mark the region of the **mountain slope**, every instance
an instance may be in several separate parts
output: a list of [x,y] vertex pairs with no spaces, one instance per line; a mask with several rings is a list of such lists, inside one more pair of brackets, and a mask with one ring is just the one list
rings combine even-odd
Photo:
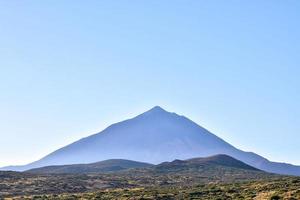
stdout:
[[156,171],[166,171],[164,172],[173,171],[177,172],[180,171],[185,171],[185,170],[189,171],[202,169],[206,169],[210,170],[217,167],[234,169],[255,171],[258,172],[258,171],[262,172],[262,171],[244,163],[227,155],[224,155],[220,154],[218,155],[202,158],[196,158],[185,160],[178,160],[178,159],[171,162],[165,162],[160,164],[153,167]]
[[152,177],[156,180],[158,176],[160,180],[157,182],[153,180],[153,185],[161,184],[166,185],[192,185],[196,183],[227,182],[236,182],[250,180],[267,179],[271,178],[282,177],[282,176],[269,173],[259,170],[242,162],[231,157],[226,155],[216,155],[210,157],[200,158],[196,158],[185,160],[176,160],[169,162],[164,162],[160,164],[147,168],[131,169],[124,171],[117,172],[113,175],[120,176],[131,177],[137,181],[142,181],[151,182]]
[[66,173],[103,173],[120,171],[122,170],[134,168],[144,168],[152,166],[151,164],[133,161],[128,160],[116,159],[110,159],[112,160],[107,160],[89,164],[81,164],[65,165],[51,166],[47,166],[39,168],[35,168],[27,171],[25,172],[32,173],[37,173],[41,174],[45,173],[52,174],[57,173],[55,174]]
[[246,170],[250,170],[259,171],[259,169],[253,167],[242,162],[227,155],[221,154],[217,155],[204,158],[196,158],[185,160],[189,163],[194,164],[203,164],[208,166],[211,165],[218,165],[226,167],[237,168]]
[[296,175],[300,175],[300,167],[282,163],[274,163],[256,154],[239,150],[215,135],[183,116],[168,112],[157,106],[146,112],[134,118],[117,123],[110,126],[101,132],[79,140],[56,151],[37,161],[24,166],[10,167],[4,169],[17,170],[25,170],[44,166],[72,164],[97,162],[102,160],[113,159],[124,159],[133,160],[155,164],[176,159],[186,159],[196,157],[205,157],[218,154],[227,154],[256,168],[270,172],[282,174]]
[[211,168],[216,166],[246,170],[261,171],[242,162],[231,157],[226,155],[216,155],[210,157],[200,158],[196,158],[185,160],[175,160],[171,162],[164,162],[160,164],[156,165],[128,160],[116,159],[107,160],[94,163],[86,164],[59,165],[53,166],[46,166],[44,167],[31,169],[26,171],[27,173],[48,174],[80,173],[99,173],[116,172],[121,171],[127,169],[137,169],[142,168],[147,171],[147,170],[159,172],[166,171],[164,172],[178,171],[182,171],[186,170],[191,171],[196,169],[205,168]]

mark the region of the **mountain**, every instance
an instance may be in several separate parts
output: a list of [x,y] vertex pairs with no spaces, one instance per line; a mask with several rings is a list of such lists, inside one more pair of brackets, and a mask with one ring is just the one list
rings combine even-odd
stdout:
[[62,148],[57,150],[41,159],[35,162],[22,166],[12,166],[1,169],[22,171],[34,168],[52,165],[60,165],[96,162],[111,159],[124,159],[133,160],[155,164],[176,159],[182,160],[195,157],[205,157],[220,154],[225,154],[233,157],[247,164],[264,171],[281,174],[294,175],[300,175],[300,166],[296,166],[288,164],[272,162],[252,152],[245,152],[236,148],[197,124],[185,117],[165,111],[162,107],[157,106],[148,111],[131,119],[114,124],[110,126],[101,132],[79,140]]
[[120,171],[122,170],[134,168],[144,168],[152,166],[152,164],[145,163],[127,160],[119,159],[109,159],[111,160],[107,160],[89,164],[79,164],[67,165],[49,166],[38,168],[31,169],[25,172],[32,173],[37,173],[41,174],[46,173],[51,174],[72,173],[103,173]]

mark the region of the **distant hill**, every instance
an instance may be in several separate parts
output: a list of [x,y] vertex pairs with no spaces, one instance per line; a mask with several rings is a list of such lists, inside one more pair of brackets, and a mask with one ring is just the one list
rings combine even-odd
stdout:
[[[201,197],[204,195],[212,199],[223,191],[224,184],[229,183],[233,183],[226,194],[238,193],[241,192],[237,187],[246,182],[260,181],[269,182],[273,180],[283,180],[287,178],[292,181],[290,184],[297,185],[297,179],[269,173],[259,170],[250,166],[227,155],[216,155],[205,158],[196,158],[185,160],[176,160],[155,165],[125,160],[110,160],[89,164],[79,164],[60,166],[52,166],[29,170],[28,172],[0,172],[0,199],[14,197],[19,197],[31,195],[42,195],[40,196],[34,196],[34,199],[44,199],[46,194],[56,195],[56,197],[50,199],[67,199],[62,197],[67,194],[72,198],[71,194],[99,192],[99,195],[90,198],[84,194],[83,199],[98,199],[96,198],[113,199],[128,198],[143,188],[148,188],[151,192],[146,195],[150,199],[174,199],[174,197],[167,198],[163,195],[156,196],[155,194],[160,191],[164,194],[171,194],[176,191],[186,188],[193,189],[195,195]],[[115,191],[120,191],[125,190],[131,194],[122,194],[116,195]],[[240,199],[238,195],[233,196],[235,197],[226,196],[222,199]],[[103,195],[106,191],[111,191],[114,197]],[[253,199],[253,193],[248,193],[247,199]],[[204,187],[213,185],[214,185],[209,191]],[[142,194],[138,199],[145,198],[146,194]],[[185,198],[178,196],[178,199],[191,199],[187,197]],[[240,187],[247,191],[253,187],[246,188]],[[262,191],[272,191],[266,188]],[[168,189],[174,191],[165,193]],[[285,181],[283,187],[287,189]],[[289,188],[297,188],[296,186],[290,187]],[[216,190],[216,187],[223,189]]]
[[119,159],[109,159],[111,160],[107,160],[89,164],[78,164],[68,165],[52,166],[48,166],[39,168],[35,168],[27,171],[25,171],[29,173],[48,174],[53,174],[74,173],[103,173],[119,171],[132,168],[144,168],[152,166],[152,164],[145,163],[127,160]]
[[26,175],[28,174],[19,172],[11,171],[0,171],[0,180],[12,178],[21,178],[26,177]]
[[216,155],[211,157],[201,158],[196,158],[185,160],[175,160],[171,162],[164,162],[160,164],[156,165],[152,165],[147,163],[143,163],[134,161],[117,159],[109,160],[88,164],[77,164],[69,165],[53,166],[49,166],[38,168],[33,169],[26,171],[27,173],[42,174],[60,174],[103,173],[108,173],[121,172],[123,170],[128,170],[123,172],[124,173],[130,175],[143,176],[138,173],[147,174],[166,174],[170,173],[185,174],[195,173],[196,176],[205,174],[213,177],[219,174],[221,179],[223,175],[220,175],[220,173],[229,174],[234,177],[243,171],[244,174],[247,170],[250,174],[247,178],[251,178],[251,173],[255,174],[258,173],[265,174],[264,172],[246,164],[229,156],[225,155]]
[[218,166],[218,167],[222,167],[236,169],[248,170],[257,171],[262,171],[258,169],[248,165],[238,160],[226,155],[216,155],[214,156],[203,158],[196,158],[185,160],[175,160],[171,162],[165,162],[154,167],[156,170],[160,170],[165,171],[172,170],[170,171],[176,170],[180,171],[184,170],[188,170],[190,171],[194,169],[201,169],[199,168],[205,169]]
[[179,180],[186,185],[192,185],[196,183],[224,182],[236,182],[249,180],[266,179],[277,177],[279,176],[262,171],[246,164],[229,156],[225,155],[216,155],[211,157],[201,158],[196,158],[185,160],[176,160],[169,162],[164,162],[160,164],[147,168],[136,169],[132,169],[125,171],[120,172],[121,174],[125,174],[132,177],[133,173],[137,180],[138,180],[144,177],[169,177],[170,180],[162,183],[166,185],[170,184],[172,185],[175,180]]
[[53,165],[64,165],[96,162],[111,159],[124,159],[155,164],[176,159],[184,160],[195,157],[205,157],[220,154],[226,154],[258,169],[274,173],[292,175],[300,175],[300,166],[296,166],[289,164],[272,162],[252,152],[245,152],[236,148],[197,124],[185,117],[172,113],[166,111],[160,107],[156,106],[150,110],[134,118],[117,123],[110,126],[101,132],[82,139],[55,151],[52,153],[37,161],[23,166],[12,166],[1,169],[6,170],[13,170],[22,171],[34,168]]

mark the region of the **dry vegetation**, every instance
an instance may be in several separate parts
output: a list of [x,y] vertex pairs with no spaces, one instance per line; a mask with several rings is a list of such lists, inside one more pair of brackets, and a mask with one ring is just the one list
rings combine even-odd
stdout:
[[272,200],[281,199],[286,199],[291,200],[300,199],[300,178],[294,177],[282,177],[263,173],[249,174],[249,171],[232,170],[232,174],[228,170],[221,172],[225,169],[214,169],[214,175],[208,172],[204,173],[185,172],[179,173],[156,173],[142,170],[132,171],[133,170],[111,174],[83,174],[39,175],[10,172],[0,172],[0,199],[66,199],[70,200],[75,199],[202,199],[206,200],[239,199],[250,199],[263,200],[268,199]]
[[173,186],[151,187],[139,187],[123,189],[118,188],[112,189],[105,189],[93,192],[86,193],[45,195],[41,195],[23,196],[12,198],[13,199],[64,199],[68,200],[77,199],[140,199],[192,199],[215,200],[245,199],[268,200],[275,200],[279,199],[290,200],[296,200],[300,199],[300,178],[283,178],[281,179],[269,180],[253,181],[234,183],[225,183],[227,184],[217,183],[203,184],[187,187]]

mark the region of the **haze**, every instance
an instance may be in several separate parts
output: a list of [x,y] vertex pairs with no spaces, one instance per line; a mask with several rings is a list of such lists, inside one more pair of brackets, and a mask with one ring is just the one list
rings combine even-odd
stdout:
[[250,1],[246,2],[230,1],[104,1],[55,1],[1,1],[0,7],[0,166],[29,163],[73,141],[100,131],[110,124],[135,116],[156,105],[187,116],[225,140],[239,148],[256,152],[274,161],[283,161],[299,165],[300,99],[299,37],[300,33],[299,14],[300,5],[299,1]]

